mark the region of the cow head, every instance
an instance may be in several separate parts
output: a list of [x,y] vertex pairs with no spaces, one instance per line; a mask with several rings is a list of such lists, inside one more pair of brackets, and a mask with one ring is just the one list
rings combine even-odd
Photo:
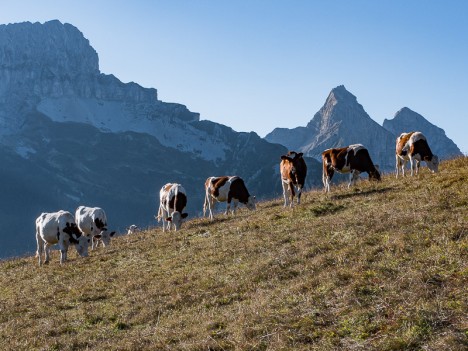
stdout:
[[381,179],[381,175],[379,170],[379,166],[378,165],[374,165],[374,169],[369,171],[369,180],[373,180],[380,181]]
[[74,245],[77,252],[81,257],[87,257],[88,255],[88,248],[91,240],[88,236],[82,235],[76,239]]
[[172,222],[173,226],[174,224],[175,231],[179,230],[183,222],[183,220],[189,215],[186,213],[181,213],[177,211],[174,211],[171,217],[167,217],[166,220],[167,221]]
[[104,247],[110,245],[111,237],[113,237],[115,235],[115,231],[113,231],[109,233],[106,227],[102,228],[100,234],[94,235],[93,238],[102,241]]
[[432,155],[432,158],[427,157],[429,156],[424,157],[424,161],[426,162],[427,166],[432,172],[432,173],[436,173],[438,172],[439,160],[438,156],[434,155]]
[[250,196],[249,195],[248,200],[246,204],[246,207],[250,210],[256,210],[256,197],[254,196]]

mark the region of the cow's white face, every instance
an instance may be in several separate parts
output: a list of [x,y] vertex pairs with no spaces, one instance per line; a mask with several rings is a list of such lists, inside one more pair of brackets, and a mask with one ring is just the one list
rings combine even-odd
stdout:
[[166,218],[166,220],[172,222],[175,231],[179,230],[183,222],[183,220],[189,215],[186,213],[181,213],[177,211],[173,212],[171,217]]
[[248,200],[246,204],[246,207],[250,210],[256,210],[256,200],[255,196],[249,196]]
[[107,229],[105,227],[96,238],[100,239],[102,242],[104,247],[110,245],[111,237],[114,236],[115,232],[114,231],[109,233]]
[[438,156],[434,155],[430,161],[426,161],[427,167],[434,173],[438,172],[439,160]]
[[88,247],[90,243],[91,240],[90,237],[83,235],[77,239],[78,243],[74,245],[78,253],[81,257],[87,257],[88,255]]

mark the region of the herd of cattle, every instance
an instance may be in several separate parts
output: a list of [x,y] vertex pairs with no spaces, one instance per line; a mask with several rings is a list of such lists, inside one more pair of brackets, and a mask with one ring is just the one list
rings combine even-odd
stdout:
[[[107,246],[115,232],[108,232],[106,214],[101,208],[80,206],[76,211],[74,216],[69,212],[63,210],[52,213],[42,213],[36,220],[37,255],[41,266],[41,255],[45,251],[45,263],[49,263],[50,249],[51,245],[58,244],[60,251],[60,264],[66,260],[68,248],[72,243],[80,256],[87,256],[89,244],[93,248],[101,244]],[[327,149],[322,154],[323,173],[322,178],[326,193],[330,191],[330,183],[335,171],[350,174],[350,179],[348,187],[354,184],[358,178],[360,173],[367,172],[370,180],[380,180],[381,176],[377,165],[374,165],[367,149],[362,144],[354,144],[347,147]],[[243,204],[250,210],[256,210],[256,201],[255,196],[250,195],[242,178],[235,176],[208,177],[205,183],[205,198],[203,208],[203,217],[208,210],[209,218],[213,221],[213,211],[217,202],[227,202],[226,215],[230,212],[231,202],[234,202],[232,211],[234,215],[239,202]],[[425,161],[429,169],[433,172],[438,172],[439,158],[432,153],[425,136],[420,132],[401,133],[396,142],[396,178],[401,172],[404,177],[406,164],[409,160],[411,167],[411,176],[418,173],[421,161]],[[187,194],[181,184],[169,183],[160,188],[160,205],[156,219],[163,222],[163,231],[173,228],[177,231],[188,214],[183,212],[187,204]],[[297,192],[297,203],[299,204],[307,173],[307,167],[301,153],[289,151],[287,155],[281,156],[280,171],[285,207],[292,206]],[[134,233],[138,230],[137,226],[133,225],[128,228],[128,234]]]

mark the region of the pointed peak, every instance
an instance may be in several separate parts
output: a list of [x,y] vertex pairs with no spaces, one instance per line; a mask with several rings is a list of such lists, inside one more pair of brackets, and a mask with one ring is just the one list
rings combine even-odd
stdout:
[[426,121],[426,120],[423,116],[407,107],[404,107],[397,111],[394,117],[394,119],[402,119],[400,118],[407,119],[422,120]]
[[329,95],[329,99],[331,98],[337,101],[347,101],[345,100],[352,101],[357,101],[357,100],[356,96],[355,96],[346,89],[344,85],[340,85],[332,89]]

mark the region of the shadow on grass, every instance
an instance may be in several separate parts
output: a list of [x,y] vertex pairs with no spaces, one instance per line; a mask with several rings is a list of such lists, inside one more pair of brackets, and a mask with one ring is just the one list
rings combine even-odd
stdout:
[[337,200],[350,198],[355,197],[366,196],[372,194],[386,193],[388,192],[395,191],[395,188],[389,187],[385,187],[387,188],[371,189],[363,191],[357,188],[355,188],[353,192],[349,193],[333,195],[332,194],[330,198],[333,200]]

